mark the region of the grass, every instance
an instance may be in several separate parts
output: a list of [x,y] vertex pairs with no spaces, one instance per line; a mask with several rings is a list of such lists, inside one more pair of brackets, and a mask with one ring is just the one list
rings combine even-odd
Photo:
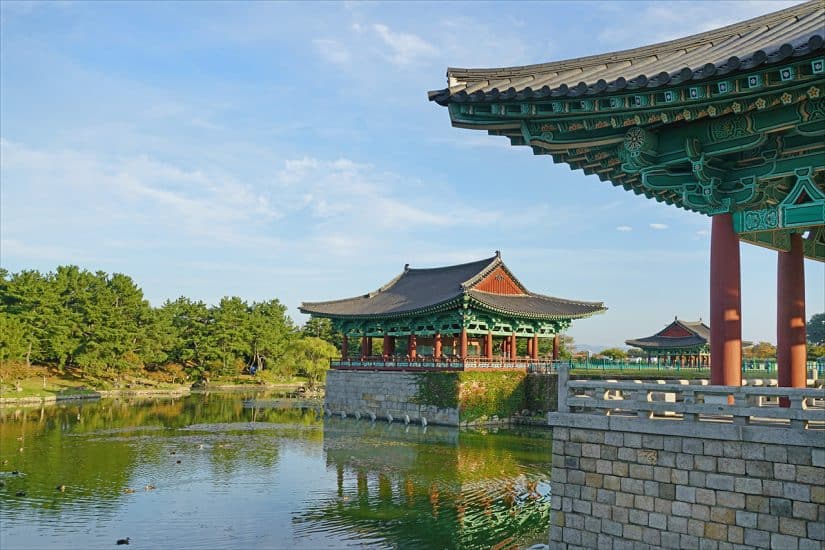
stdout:
[[[92,395],[101,390],[177,390],[190,387],[194,381],[190,379],[171,378],[163,373],[142,371],[121,374],[116,377],[101,377],[93,376],[76,368],[66,368],[62,372],[54,368],[42,366],[27,366],[19,364],[1,364],[0,369],[0,398],[21,399],[25,398]],[[242,386],[259,387],[263,385],[303,385],[307,383],[307,379],[296,377],[276,377],[267,373],[258,376],[244,375],[235,375],[209,378],[209,386],[238,385]]]

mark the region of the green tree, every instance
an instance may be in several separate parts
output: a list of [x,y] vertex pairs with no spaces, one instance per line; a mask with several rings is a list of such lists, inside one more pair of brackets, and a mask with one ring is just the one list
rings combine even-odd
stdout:
[[614,361],[622,361],[627,359],[628,354],[625,350],[618,348],[609,348],[600,352],[600,356],[601,355],[610,359]]
[[303,336],[315,337],[327,341],[337,348],[341,347],[343,339],[341,333],[334,330],[330,318],[311,317],[300,330]]
[[825,313],[817,313],[811,317],[807,324],[807,339],[810,343],[821,346],[825,345]]
[[292,341],[288,347],[283,361],[294,369],[295,373],[307,377],[311,386],[323,381],[329,368],[329,360],[338,356],[338,350],[331,344],[319,338],[311,337],[304,337]]
[[758,343],[743,350],[744,357],[750,359],[772,359],[776,358],[776,347],[772,344],[768,342],[758,342]]
[[291,320],[286,314],[286,307],[276,299],[259,303],[253,303],[250,309],[249,332],[251,354],[249,360],[259,369],[275,367],[281,360],[284,355],[288,345],[295,335],[295,328]]

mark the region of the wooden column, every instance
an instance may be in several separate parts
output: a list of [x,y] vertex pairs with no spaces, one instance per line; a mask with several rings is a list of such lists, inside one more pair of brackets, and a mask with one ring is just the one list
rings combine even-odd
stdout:
[[437,333],[434,337],[434,355],[436,359],[440,358],[442,355],[442,341],[441,334]]
[[488,332],[485,338],[485,357],[492,360],[493,354],[493,337],[491,332]]
[[416,337],[414,334],[410,334],[408,338],[408,354],[411,360],[415,360],[417,356],[416,343]]
[[366,336],[362,336],[361,339],[361,356],[365,358],[368,354],[367,349],[367,342],[368,338]]
[[538,335],[534,333],[532,340],[532,352],[530,356],[534,360],[538,359],[539,355],[539,342]]
[[[804,264],[802,236],[796,232],[790,235],[791,247],[790,252],[778,252],[777,273],[777,359],[778,383],[780,387],[789,387],[802,388],[806,387],[806,332]],[[783,399],[782,406],[787,406]]]
[[383,338],[383,356],[390,356],[394,354],[394,337],[386,335]]
[[347,333],[344,333],[342,339],[341,351],[342,355],[342,360],[346,360],[348,357],[348,338],[346,334]]
[[721,214],[712,217],[710,272],[710,305],[711,385],[741,386],[741,287],[739,239],[733,229],[731,214]]
[[517,357],[517,338],[515,333],[513,333],[510,337],[510,358],[512,359],[516,359]]
[[528,357],[533,358],[533,340],[532,336],[529,340],[528,338],[527,347],[527,353]]
[[560,347],[560,338],[558,334],[556,334],[553,340],[553,344],[552,359],[555,361],[559,359]]
[[461,359],[466,359],[468,351],[468,337],[467,333],[466,328],[462,328],[460,339],[460,355]]

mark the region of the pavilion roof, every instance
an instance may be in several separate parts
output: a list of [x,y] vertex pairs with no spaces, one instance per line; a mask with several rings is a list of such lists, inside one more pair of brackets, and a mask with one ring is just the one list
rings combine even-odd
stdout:
[[[498,313],[516,316],[552,319],[572,319],[586,317],[606,310],[602,302],[575,301],[532,293],[521,284],[504,264],[498,252],[494,257],[463,264],[435,268],[417,269],[406,266],[403,272],[378,290],[364,295],[339,300],[319,302],[303,302],[299,308],[301,312],[322,317],[339,318],[357,318],[400,317],[445,309],[466,301]],[[500,294],[475,288],[483,279],[501,269],[514,285],[510,294]]]
[[670,41],[627,50],[534,65],[482,69],[448,68],[448,88],[428,92],[429,99],[443,105],[455,102],[477,102],[607,95],[614,92],[680,84],[750,70],[756,67],[784,62],[790,58],[809,55],[825,49],[825,4],[820,0],[812,0],[800,5],[717,29]]
[[683,349],[707,345],[710,337],[710,328],[701,321],[690,322],[677,319],[653,336],[635,339],[626,340],[626,345],[647,349]]

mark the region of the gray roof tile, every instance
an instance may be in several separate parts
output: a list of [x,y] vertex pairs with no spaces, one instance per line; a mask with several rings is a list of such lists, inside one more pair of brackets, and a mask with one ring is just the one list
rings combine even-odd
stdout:
[[715,75],[750,69],[763,64],[779,63],[789,58],[803,56],[825,50],[825,3],[821,0],[812,0],[800,5],[721,28],[666,42],[633,49],[535,65],[482,69],[448,68],[448,88],[429,92],[429,99],[443,105],[453,102],[515,99],[517,93],[521,99],[606,94],[622,90],[683,83],[689,80],[701,80]]
[[513,276],[513,280],[526,293],[522,295],[501,295],[475,290],[471,287],[496,268],[501,267],[511,274],[498,254],[491,258],[465,264],[427,269],[412,269],[408,267],[398,276],[376,291],[364,295],[340,300],[321,302],[303,302],[299,308],[301,312],[326,317],[398,317],[445,305],[463,298],[465,294],[486,308],[514,315],[552,319],[556,318],[573,319],[587,316],[606,310],[601,302],[585,302],[568,300],[530,293]]

